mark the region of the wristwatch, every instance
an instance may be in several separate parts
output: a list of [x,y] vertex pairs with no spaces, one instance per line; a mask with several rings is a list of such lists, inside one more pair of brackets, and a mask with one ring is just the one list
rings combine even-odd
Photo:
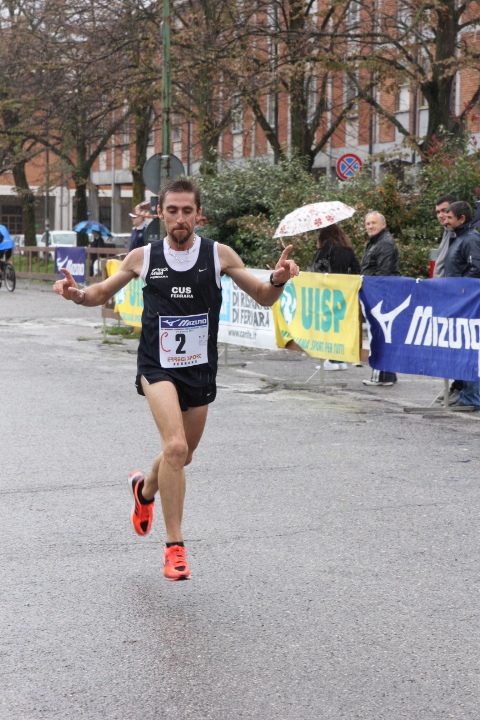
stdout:
[[79,305],[84,303],[85,301],[86,296],[86,292],[84,290],[78,289],[80,293],[81,291],[83,294],[82,300],[81,300],[78,302],[74,300],[73,299],[74,304],[78,304]]
[[270,280],[270,284],[275,287],[282,287],[287,283],[275,283],[273,280],[273,272],[271,272],[269,280]]

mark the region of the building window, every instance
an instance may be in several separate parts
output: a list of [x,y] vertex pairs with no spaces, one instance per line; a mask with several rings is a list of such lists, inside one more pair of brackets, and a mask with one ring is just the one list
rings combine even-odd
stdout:
[[407,4],[401,0],[399,0],[397,7],[397,20],[399,27],[403,29],[409,25],[411,21],[411,11]]
[[122,169],[129,169],[130,165],[130,133],[129,120],[127,120],[127,123],[124,127],[122,141]]
[[[425,81],[427,81],[429,73],[430,65],[428,57],[424,57],[421,62],[422,68],[422,74]],[[419,108],[428,108],[428,103],[422,91],[419,89]]]
[[360,20],[360,3],[356,0],[351,0],[348,6],[345,17],[348,26],[352,26],[358,24]]
[[276,123],[275,102],[275,95],[271,93],[267,97],[266,119],[271,128],[275,130]]
[[182,117],[178,114],[174,114],[172,120],[172,142],[177,143],[182,142]]
[[232,134],[239,134],[243,132],[243,109],[240,104],[240,100],[239,96],[235,96],[233,100],[232,117],[231,130]]
[[[351,73],[345,76],[345,104],[347,104],[358,97],[357,85],[358,80],[356,74]],[[348,116],[350,119],[354,118],[358,116],[358,102],[355,102],[349,111]]]
[[315,75],[311,75],[306,78],[306,87],[307,115],[307,121],[310,125],[314,117],[316,111],[317,101],[317,79]]
[[405,84],[399,86],[398,92],[396,96],[396,112],[408,112],[410,108],[410,84]]
[[22,207],[19,205],[2,205],[1,223],[7,228],[10,234],[21,234],[23,231],[23,222]]
[[100,205],[99,208],[99,222],[105,226],[110,229],[111,227],[111,205],[106,206]]

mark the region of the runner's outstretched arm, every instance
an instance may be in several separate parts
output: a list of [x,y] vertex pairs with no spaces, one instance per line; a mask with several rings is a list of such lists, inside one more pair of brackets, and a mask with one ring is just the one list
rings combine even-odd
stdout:
[[[263,282],[246,270],[243,262],[234,250],[228,246],[218,244],[218,251],[222,271],[226,274],[243,290],[262,306],[271,306],[278,300],[283,291],[283,285],[291,278],[298,275],[300,271],[298,265],[292,260],[287,258],[293,246],[289,245],[283,250],[269,281]],[[282,285],[277,288],[273,285]]]
[[68,270],[62,268],[61,271],[65,277],[55,282],[53,286],[54,292],[69,300],[73,301],[74,303],[92,307],[104,304],[123,287],[134,278],[140,275],[141,269],[143,262],[143,248],[137,248],[128,254],[117,272],[102,282],[91,285],[85,289],[80,289]]

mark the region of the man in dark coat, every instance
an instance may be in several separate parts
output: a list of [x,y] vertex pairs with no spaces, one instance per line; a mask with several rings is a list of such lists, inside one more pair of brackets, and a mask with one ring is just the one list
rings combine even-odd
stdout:
[[445,277],[445,260],[451,243],[454,237],[453,231],[446,225],[447,221],[446,216],[450,204],[456,201],[456,197],[450,194],[446,194],[438,198],[435,205],[435,212],[438,220],[443,230],[442,237],[439,246],[433,274],[433,278]]
[[365,225],[367,233],[369,237],[366,246],[361,263],[361,274],[371,276],[387,276],[400,275],[399,262],[399,254],[395,241],[386,226],[386,221],[383,215],[377,212],[370,212],[365,219]]
[[454,238],[450,246],[445,262],[445,277],[467,277],[480,278],[480,232],[473,226],[471,206],[467,203],[460,200],[451,204],[447,211],[447,219],[448,227],[454,232]]
[[[480,278],[480,234],[474,226],[471,206],[467,203],[462,201],[452,202],[448,209],[446,215],[447,226],[453,231],[454,237],[445,260],[445,277],[463,277]],[[452,406],[473,406],[480,411],[480,382],[472,381],[464,381],[457,400],[453,399],[448,403]]]
[[[360,275],[373,276],[396,276],[400,275],[398,250],[394,239],[387,228],[385,217],[378,212],[372,211],[365,217],[365,225],[368,239],[361,263]],[[397,377],[395,373],[384,371],[372,370],[371,380],[364,380],[362,384],[370,386],[390,386],[397,382]]]

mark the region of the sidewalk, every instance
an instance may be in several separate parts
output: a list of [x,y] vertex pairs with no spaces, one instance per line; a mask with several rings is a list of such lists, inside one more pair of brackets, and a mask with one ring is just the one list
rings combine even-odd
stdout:
[[[228,361],[243,367],[219,366],[217,399],[210,407],[204,436],[188,469],[184,527],[192,575],[187,583],[165,583],[162,572],[164,533],[159,504],[150,536],[139,539],[130,523],[132,496],[126,481],[130,470],[149,468],[161,445],[145,399],[135,392],[136,341],[104,345],[100,309],[77,307],[55,296],[50,287],[24,288],[0,293],[0,336],[4,384],[0,417],[4,471],[0,485],[0,544],[2,548],[2,635],[0,639],[0,718],[11,720],[260,720],[440,720],[478,720],[479,639],[478,634],[478,586],[480,511],[478,413],[407,415],[402,406],[429,403],[443,381],[401,374],[397,387],[371,388],[361,384],[371,374],[368,365],[325,374],[326,390],[316,392],[318,360],[293,351],[252,351],[229,346]],[[292,384],[309,380],[311,390],[288,389]]]
[[[443,394],[444,379],[398,373],[398,383],[393,386],[380,387],[364,386],[362,381],[371,377],[371,369],[367,362],[362,362],[361,367],[348,363],[348,369],[341,371],[325,371],[323,388],[320,382],[319,360],[303,353],[289,350],[266,351],[228,346],[227,359],[229,364],[246,363],[245,368],[237,368],[238,376],[262,378],[264,388],[283,387],[287,386],[291,390],[293,384],[305,385],[296,392],[323,392],[329,395],[349,396],[360,402],[374,403],[383,402],[388,406],[399,408],[424,408],[433,405],[435,399],[439,394]],[[455,413],[450,412],[449,417],[461,415],[472,420],[480,420],[480,412]],[[219,378],[221,385],[223,374],[229,369],[224,366],[223,348],[221,348]],[[443,404],[434,404],[435,414],[445,415]]]

